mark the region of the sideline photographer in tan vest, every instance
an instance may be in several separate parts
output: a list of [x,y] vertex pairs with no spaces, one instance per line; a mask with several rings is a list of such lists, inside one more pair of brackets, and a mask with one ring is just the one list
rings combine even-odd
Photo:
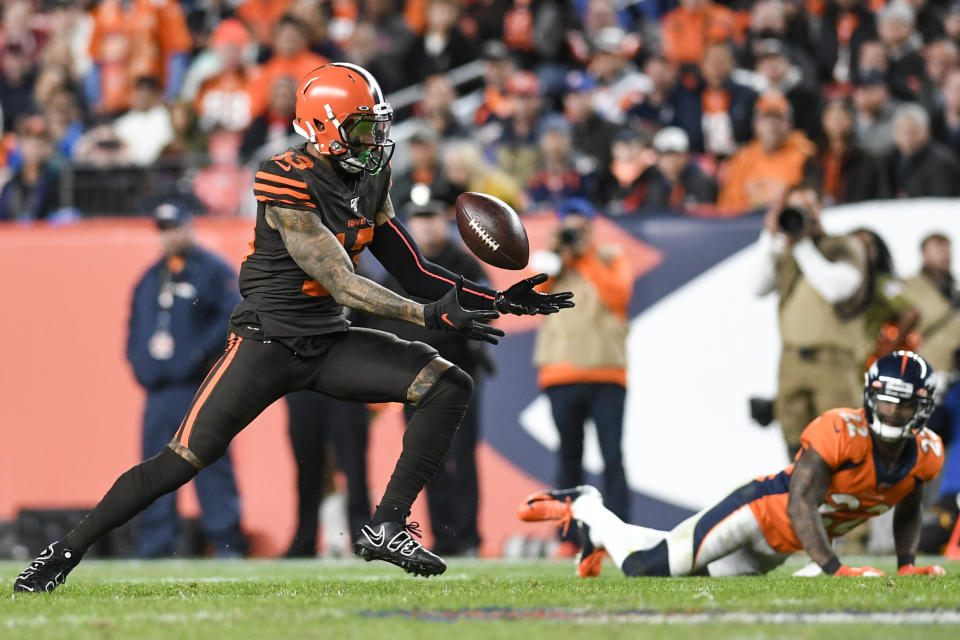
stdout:
[[821,201],[818,192],[808,185],[802,184],[787,190],[782,202],[768,210],[756,248],[757,264],[755,290],[759,296],[775,291],[779,297],[779,324],[782,346],[775,414],[779,418],[790,457],[794,457],[800,447],[800,436],[804,428],[820,414],[831,408],[859,406],[862,384],[864,303],[867,297],[867,258],[864,245],[852,236],[828,236],[820,224]]

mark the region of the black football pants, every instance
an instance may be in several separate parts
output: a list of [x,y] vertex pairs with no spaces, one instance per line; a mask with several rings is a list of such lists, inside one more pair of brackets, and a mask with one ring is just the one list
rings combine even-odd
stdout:
[[[325,339],[319,355],[304,358],[276,341],[251,339],[231,334],[226,351],[204,380],[173,442],[157,455],[123,473],[100,502],[65,538],[68,545],[81,552],[111,529],[129,520],[160,496],[183,485],[195,475],[199,468],[212,463],[225,453],[231,440],[269,405],[290,392],[307,389],[341,399],[365,402],[406,402],[407,390],[422,368],[438,355],[435,349],[423,343],[404,341],[390,334],[361,327]],[[428,478],[436,471],[464,414],[472,389],[472,379],[455,366],[445,371],[418,403],[418,408],[404,435],[403,448],[380,505],[402,516],[407,511]],[[173,447],[185,448],[188,452],[174,453]]]

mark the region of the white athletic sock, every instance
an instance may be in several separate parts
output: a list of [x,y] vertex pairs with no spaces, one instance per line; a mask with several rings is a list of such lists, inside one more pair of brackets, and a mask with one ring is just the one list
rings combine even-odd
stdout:
[[666,532],[625,523],[616,515],[604,507],[600,498],[594,495],[584,495],[573,502],[571,508],[574,518],[580,520],[589,526],[590,541],[596,546],[606,549],[617,566],[621,566],[626,557],[635,551],[652,548],[666,537]]

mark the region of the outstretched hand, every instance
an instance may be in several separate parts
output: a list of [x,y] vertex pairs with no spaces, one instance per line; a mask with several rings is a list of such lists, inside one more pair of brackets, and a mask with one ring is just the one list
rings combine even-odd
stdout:
[[573,296],[572,292],[551,293],[545,294],[537,291],[533,288],[549,279],[546,273],[542,273],[522,280],[514,284],[504,291],[499,291],[496,296],[494,306],[499,312],[517,315],[545,315],[555,313],[561,309],[574,307]]
[[440,299],[424,306],[424,325],[428,328],[456,331],[473,340],[481,340],[495,344],[499,343],[498,338],[506,335],[503,331],[486,323],[501,316],[497,311],[474,311],[464,309],[459,302],[459,294],[462,290],[463,280],[462,275],[458,280],[456,286],[452,288]]

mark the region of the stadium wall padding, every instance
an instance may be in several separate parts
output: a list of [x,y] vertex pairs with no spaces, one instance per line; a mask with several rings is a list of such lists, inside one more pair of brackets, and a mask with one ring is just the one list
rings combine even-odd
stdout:
[[[624,441],[634,520],[650,526],[668,527],[750,477],[775,471],[787,461],[776,425],[764,430],[750,422],[746,398],[775,393],[778,346],[775,297],[755,298],[748,285],[753,270],[750,249],[761,225],[759,214],[726,221],[657,215],[618,221],[597,220],[598,241],[620,243],[629,254],[637,277],[631,309],[629,385]],[[152,221],[140,219],[102,219],[65,226],[0,225],[0,334],[4,341],[0,356],[0,519],[13,519],[20,508],[88,507],[94,504],[119,474],[137,461],[143,396],[124,358],[129,299],[134,283],[161,251]],[[482,388],[483,443],[478,452],[481,477],[481,527],[486,555],[498,555],[505,539],[514,533],[550,536],[550,527],[520,524],[514,517],[516,505],[527,493],[552,483],[556,437],[546,400],[539,394],[530,362],[536,318],[506,317],[501,321],[509,336],[493,352],[500,369]],[[283,551],[293,533],[295,479],[282,402],[269,409],[236,439],[233,450],[243,500],[245,529],[253,535],[255,554],[272,556]],[[869,225],[888,241],[900,276],[919,270],[919,239],[935,229],[954,236],[955,265],[960,264],[960,220],[957,200],[904,200],[834,208],[825,215],[824,225],[831,233]],[[371,428],[371,493],[378,497],[389,476],[402,436],[401,414],[393,406],[379,413]],[[251,234],[252,220],[196,220],[198,240],[238,268]],[[551,216],[524,219],[534,249],[545,246],[555,222]],[[589,435],[585,456],[588,478],[595,481],[602,466],[595,436]],[[489,269],[494,284],[501,287],[528,273]],[[187,514],[198,510],[191,491],[182,492],[181,505]],[[413,518],[428,520],[422,500],[415,506]]]

